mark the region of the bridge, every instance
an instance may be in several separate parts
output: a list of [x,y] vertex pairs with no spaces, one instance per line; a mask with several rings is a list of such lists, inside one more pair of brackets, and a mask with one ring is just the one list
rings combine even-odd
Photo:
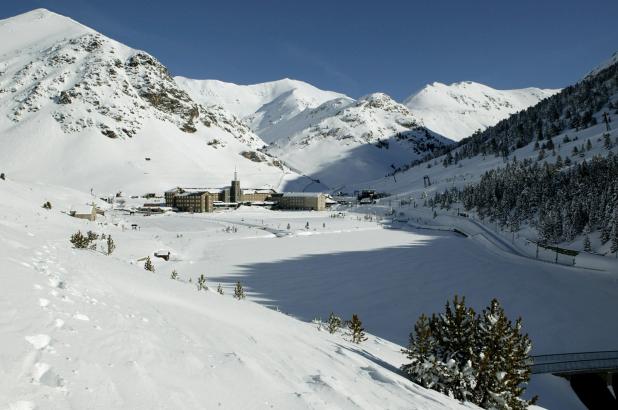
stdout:
[[582,402],[591,410],[602,409],[618,409],[618,351],[603,351],[599,352],[587,352],[531,356],[531,374],[551,374],[566,378],[570,383],[571,387]]

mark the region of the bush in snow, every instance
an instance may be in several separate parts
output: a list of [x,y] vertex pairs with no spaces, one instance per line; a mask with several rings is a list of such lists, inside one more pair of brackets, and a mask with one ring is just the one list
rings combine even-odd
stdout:
[[225,294],[224,293],[223,289],[221,285],[222,284],[218,284],[217,288],[217,292],[221,295]]
[[111,236],[112,235],[110,235],[106,237],[107,243],[107,255],[111,255],[115,249],[115,244]]
[[79,231],[77,232],[71,236],[70,241],[76,249],[85,249],[89,247],[90,242],[87,236],[84,235]]
[[531,343],[527,335],[521,334],[521,318],[514,323],[508,320],[502,308],[496,299],[479,315],[465,305],[465,299],[456,296],[451,304],[447,302],[444,313],[429,318],[423,314],[418,320],[411,335],[408,348],[403,350],[410,362],[403,365],[402,369],[411,380],[425,387],[433,389],[463,401],[469,401],[484,408],[524,410],[537,399],[527,401],[520,398],[530,377],[529,358]]
[[171,276],[170,276],[172,280],[177,280],[179,276],[177,271],[175,270],[174,270],[171,272]]
[[87,237],[89,242],[92,242],[99,239],[99,235],[95,233],[92,231],[88,231],[87,233]]
[[234,291],[234,298],[240,300],[245,298],[244,290],[240,282],[238,281],[236,284]]
[[328,329],[329,333],[334,334],[341,326],[342,322],[340,317],[331,312],[328,319]]
[[350,333],[352,342],[358,344],[367,339],[364,332],[364,328],[362,327],[362,323],[357,314],[353,314],[352,319],[349,321],[348,326]]
[[206,277],[202,274],[198,277],[197,284],[197,289],[198,291],[203,290],[207,290],[208,288],[206,285]]
[[148,256],[146,260],[144,265],[144,269],[150,271],[154,273],[155,272],[155,268],[149,256]]
[[53,209],[52,208],[51,202],[47,201],[43,203],[42,208],[49,210]]

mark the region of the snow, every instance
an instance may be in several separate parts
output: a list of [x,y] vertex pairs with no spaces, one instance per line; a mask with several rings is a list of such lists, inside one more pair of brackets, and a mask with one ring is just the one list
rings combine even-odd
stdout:
[[[423,195],[476,181],[484,171],[504,165],[500,157],[464,159],[459,166],[423,165],[384,179],[386,173],[428,152],[426,143],[445,144],[450,141],[422,126],[455,138],[495,121],[556,91],[533,89],[498,91],[475,83],[433,84],[411,98],[416,104],[411,110],[379,92],[356,100],[289,79],[251,86],[168,77],[165,68],[148,55],[115,42],[63,16],[40,9],[0,22],[0,53],[0,162],[8,180],[0,182],[0,278],[4,290],[0,303],[0,408],[18,409],[99,407],[104,408],[474,408],[409,382],[397,370],[405,360],[400,351],[419,314],[440,312],[446,300],[459,293],[478,312],[497,296],[510,318],[521,316],[533,343],[533,354],[614,349],[618,330],[611,326],[618,296],[615,259],[593,255],[578,259],[574,267],[534,260],[524,242],[533,233],[523,230],[517,240],[489,226],[439,210],[435,221],[427,208],[401,205],[401,198],[422,204]],[[127,215],[96,198],[123,190],[128,194],[115,205],[142,206],[143,199],[130,196],[182,186],[228,186],[234,165],[238,165],[243,186],[294,190],[371,188],[396,194],[371,205],[320,212],[287,212],[248,207],[206,214]],[[534,377],[527,395],[541,394],[541,405],[551,408],[581,408],[565,381],[547,375]],[[370,339],[356,346],[342,333],[331,335],[312,320],[327,317],[332,311],[346,319],[358,313]],[[112,234],[117,250],[106,257],[102,240],[97,251],[73,249],[67,239],[78,230]],[[565,132],[579,140],[561,144],[563,134],[553,140],[563,158],[589,138],[594,146],[585,156],[603,153],[601,124],[586,130]],[[178,102],[172,109],[157,108],[143,95],[145,84],[163,85]],[[92,203],[107,211],[94,222],[68,217],[66,211]],[[290,167],[277,167],[272,156],[255,163],[239,153],[261,149],[267,141],[268,151],[282,158]],[[75,91],[78,83],[84,87],[67,105],[58,102],[60,91]],[[237,301],[230,296],[237,280],[246,288],[247,300]],[[198,292],[193,282],[203,273],[211,290]],[[513,153],[520,159],[537,155],[529,145]],[[194,107],[198,117],[189,116],[195,132],[180,131]],[[169,261],[151,256],[162,248],[174,255]],[[156,272],[144,271],[142,259],[150,255]],[[113,140],[101,134],[108,129],[119,133]],[[423,175],[431,176],[432,187],[423,186]],[[469,234],[467,238],[452,232],[453,226]],[[53,203],[51,211],[40,208],[44,201]],[[592,237],[597,252],[608,252]],[[226,295],[212,291],[220,282]],[[169,279],[173,269],[179,273],[179,280]]]
[[[261,154],[261,162],[253,161],[240,154],[259,150],[265,143],[233,115],[218,107],[205,107],[191,100],[168,75],[166,68],[146,53],[131,49],[67,18],[45,10],[35,11],[0,21],[0,38],[9,39],[0,45],[0,135],[2,172],[18,179],[50,183],[105,194],[126,190],[160,191],[177,185],[222,186],[229,184],[235,164],[248,186],[280,188],[294,180],[302,180],[297,174],[275,163],[273,159]],[[63,104],[60,97],[64,91],[70,98]],[[194,128],[195,132],[181,131],[188,124]]]
[[[350,342],[341,334],[332,335],[312,323],[306,323],[248,300],[238,301],[231,296],[231,286],[225,285],[226,296],[212,291],[199,291],[186,281],[190,272],[183,268],[180,281],[168,278],[174,264],[179,267],[208,250],[202,247],[205,243],[226,242],[232,247],[242,246],[258,235],[267,247],[276,240],[253,228],[245,227],[235,240],[221,229],[225,222],[202,223],[182,215],[134,218],[141,224],[141,231],[123,230],[123,215],[111,213],[96,222],[74,219],[59,211],[72,203],[89,200],[89,194],[65,188],[6,180],[0,184],[0,272],[4,297],[0,299],[0,387],[0,408],[88,408],[171,408],[414,408],[419,409],[472,408],[409,382],[396,370],[402,362],[401,347],[375,335],[359,346]],[[119,247],[111,257],[95,251],[73,249],[67,238],[78,229],[110,233]],[[183,261],[154,260],[157,270],[152,274],[133,262],[132,256],[202,237],[205,242],[181,248]],[[209,264],[191,263],[195,271],[206,272],[208,286],[212,286]],[[50,198],[55,207],[51,211],[39,208],[43,198]],[[50,301],[43,309],[37,302],[38,298]],[[235,215],[249,217],[253,211],[244,210]],[[177,225],[174,233],[161,229]],[[280,215],[262,210],[259,215]],[[229,218],[232,212],[217,215]]]
[[352,102],[341,99],[329,101],[314,109],[305,111],[287,121],[279,122],[275,132],[263,138],[274,141],[268,147],[268,152],[281,159],[291,168],[320,182],[331,190],[337,190],[338,186],[377,178],[391,172],[396,168],[428,154],[431,146],[438,148],[452,142],[421,127],[407,108],[399,104],[383,93],[375,93]]
[[196,80],[177,76],[174,80],[197,101],[207,105],[220,105],[230,112],[246,120],[254,132],[261,136],[268,134],[268,130],[274,127],[279,122],[288,119],[309,108],[314,108],[327,101],[338,98],[351,99],[343,94],[330,91],[321,90],[307,83],[287,78],[275,81],[249,85],[240,85],[214,80]]
[[613,53],[611,57],[607,60],[600,64],[592,70],[590,71],[586,77],[592,76],[597,74],[604,69],[609,67],[610,66],[615,64],[618,63],[618,51]]
[[[533,354],[610,349],[618,334],[597,329],[606,329],[616,298],[615,275],[541,263],[507,253],[492,244],[446,232],[408,229],[390,229],[362,216],[381,211],[380,205],[359,208],[333,219],[330,212],[281,212],[249,207],[211,214],[173,214],[145,217],[109,212],[95,223],[71,218],[55,210],[90,197],[68,189],[4,181],[0,186],[2,198],[13,198],[12,202],[0,204],[1,263],[16,281],[2,281],[9,285],[6,302],[18,310],[0,309],[28,326],[3,327],[3,334],[24,341],[26,336],[49,334],[59,355],[73,358],[69,366],[46,351],[40,362],[49,364],[51,385],[62,379],[60,388],[75,392],[106,385],[107,400],[93,392],[96,399],[128,408],[135,404],[121,386],[124,380],[136,378],[137,391],[153,394],[152,403],[161,400],[173,407],[175,397],[166,397],[166,390],[179,388],[189,407],[217,391],[226,406],[246,406],[246,396],[228,397],[230,380],[258,395],[256,400],[274,402],[284,407],[328,406],[314,401],[316,391],[331,391],[324,400],[332,406],[347,407],[339,398],[350,394],[361,408],[381,407],[379,399],[397,408],[408,406],[424,407],[397,386],[409,383],[389,371],[404,363],[399,350],[418,315],[440,311],[452,294],[466,295],[468,303],[479,310],[497,296],[512,319],[521,315],[533,342]],[[350,345],[340,335],[331,336],[307,323],[318,316],[325,319],[332,310],[346,319],[356,312],[372,337],[359,347]],[[67,238],[78,229],[112,233],[118,248],[112,256],[71,249]],[[168,262],[154,257],[155,273],[146,272],[134,261],[159,249],[168,249],[177,257]],[[205,273],[209,288],[221,283],[227,295],[222,297],[213,292],[199,293],[187,281]],[[232,288],[238,279],[245,285],[249,301],[237,302],[231,298]],[[22,347],[5,352],[13,363],[28,354]],[[51,198],[56,207],[51,212],[38,208],[42,198]],[[541,404],[553,408],[544,399],[544,383],[537,389],[533,383],[529,394],[541,394]],[[55,301],[41,311],[32,296]],[[51,276],[65,284],[62,288],[44,285]],[[173,268],[180,274],[179,282],[168,279]],[[134,222],[140,224],[140,231],[123,230]],[[89,375],[86,379],[71,375],[74,369]],[[277,237],[275,230],[286,230],[290,235]],[[296,392],[304,392],[301,398],[284,398]],[[237,232],[226,232],[226,226],[237,226]],[[80,395],[72,398],[74,404],[86,399]],[[262,308],[250,302],[257,301],[273,310]],[[26,381],[9,372],[11,379]],[[14,395],[14,402],[28,398]],[[90,321],[78,320],[84,314]]]
[[473,134],[477,130],[482,130],[499,122],[512,114],[525,109],[560,91],[559,89],[549,89],[529,88],[509,90],[498,90],[476,82],[465,81],[448,85],[437,82],[428,85],[405,100],[404,104],[421,120],[424,125],[433,131],[453,140],[458,141]]

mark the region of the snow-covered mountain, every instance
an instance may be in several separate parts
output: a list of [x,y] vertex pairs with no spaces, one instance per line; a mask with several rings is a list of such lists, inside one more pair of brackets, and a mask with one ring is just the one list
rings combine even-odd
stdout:
[[333,189],[345,184],[378,178],[451,142],[419,125],[414,115],[404,106],[396,102],[384,93],[374,93],[355,101],[343,98],[328,101],[316,108],[306,110],[287,120],[279,122],[276,128],[271,129],[263,138],[271,142],[266,151],[279,157],[292,167],[299,170]]
[[250,85],[240,85],[214,80],[195,80],[182,77],[175,77],[176,83],[197,101],[207,105],[219,105],[228,111],[241,118],[245,118],[247,123],[253,131],[259,135],[266,135],[278,122],[286,120],[309,108],[314,108],[327,101],[337,98],[349,98],[342,94],[330,91],[324,91],[302,81],[287,79]]
[[376,178],[387,174],[402,165],[408,163],[445,144],[449,141],[423,128],[407,108],[381,93],[372,94],[356,100],[342,94],[321,90],[306,83],[287,79],[266,83],[243,86],[211,80],[191,80],[176,76],[176,81],[196,100],[204,103],[220,105],[242,117],[247,125],[269,145],[265,151],[284,160],[288,166],[323,183],[315,189],[323,189],[325,185],[333,189],[340,185]]
[[428,128],[444,136],[457,141],[469,136],[477,130],[482,130],[497,123],[501,120],[516,112],[523,110],[560,91],[559,89],[549,89],[529,88],[509,90],[497,90],[479,83],[467,81],[447,85],[437,82],[432,83],[406,99],[404,103],[423,123]]
[[258,153],[259,162],[249,160],[257,157],[245,153],[258,151],[265,143],[232,114],[220,107],[200,105],[178,86],[165,67],[149,54],[132,49],[70,19],[42,9],[0,21],[0,117],[0,162],[3,171],[15,178],[42,181],[96,191],[137,190],[158,190],[177,185],[220,185],[228,182],[236,164],[247,185],[280,187],[286,180],[299,178],[273,159]]

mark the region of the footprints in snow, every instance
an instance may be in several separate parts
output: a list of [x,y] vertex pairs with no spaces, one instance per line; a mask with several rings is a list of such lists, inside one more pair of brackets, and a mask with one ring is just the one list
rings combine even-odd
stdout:
[[[36,251],[30,263],[22,262],[22,265],[35,270],[47,277],[47,283],[49,290],[49,295],[62,302],[70,304],[75,303],[65,293],[69,294],[75,297],[84,299],[87,303],[96,305],[98,301],[71,288],[61,278],[67,270],[58,264],[53,254],[54,246],[43,246],[43,251]],[[31,384],[44,385],[66,391],[64,379],[56,373],[51,365],[41,360],[44,354],[56,355],[57,353],[52,345],[52,337],[43,333],[24,337],[26,341],[30,344],[34,350],[26,360],[30,368]],[[80,322],[90,322],[90,318],[82,312],[67,313],[62,311],[46,297],[38,297],[38,304],[43,310],[61,316],[68,317]],[[17,409],[24,409],[35,408],[34,403],[27,401],[13,403],[11,407]],[[53,322],[53,329],[58,330],[65,329],[65,320],[57,316]],[[45,287],[39,284],[32,285],[36,291],[44,291]],[[70,328],[68,334],[77,333],[76,329]],[[64,347],[71,346],[65,343]],[[72,360],[68,356],[66,360]],[[78,371],[73,369],[74,374]]]
[[51,340],[50,336],[49,336],[45,334],[37,334],[39,335],[30,336],[26,336],[25,339],[37,350],[41,350],[45,348],[50,344]]

